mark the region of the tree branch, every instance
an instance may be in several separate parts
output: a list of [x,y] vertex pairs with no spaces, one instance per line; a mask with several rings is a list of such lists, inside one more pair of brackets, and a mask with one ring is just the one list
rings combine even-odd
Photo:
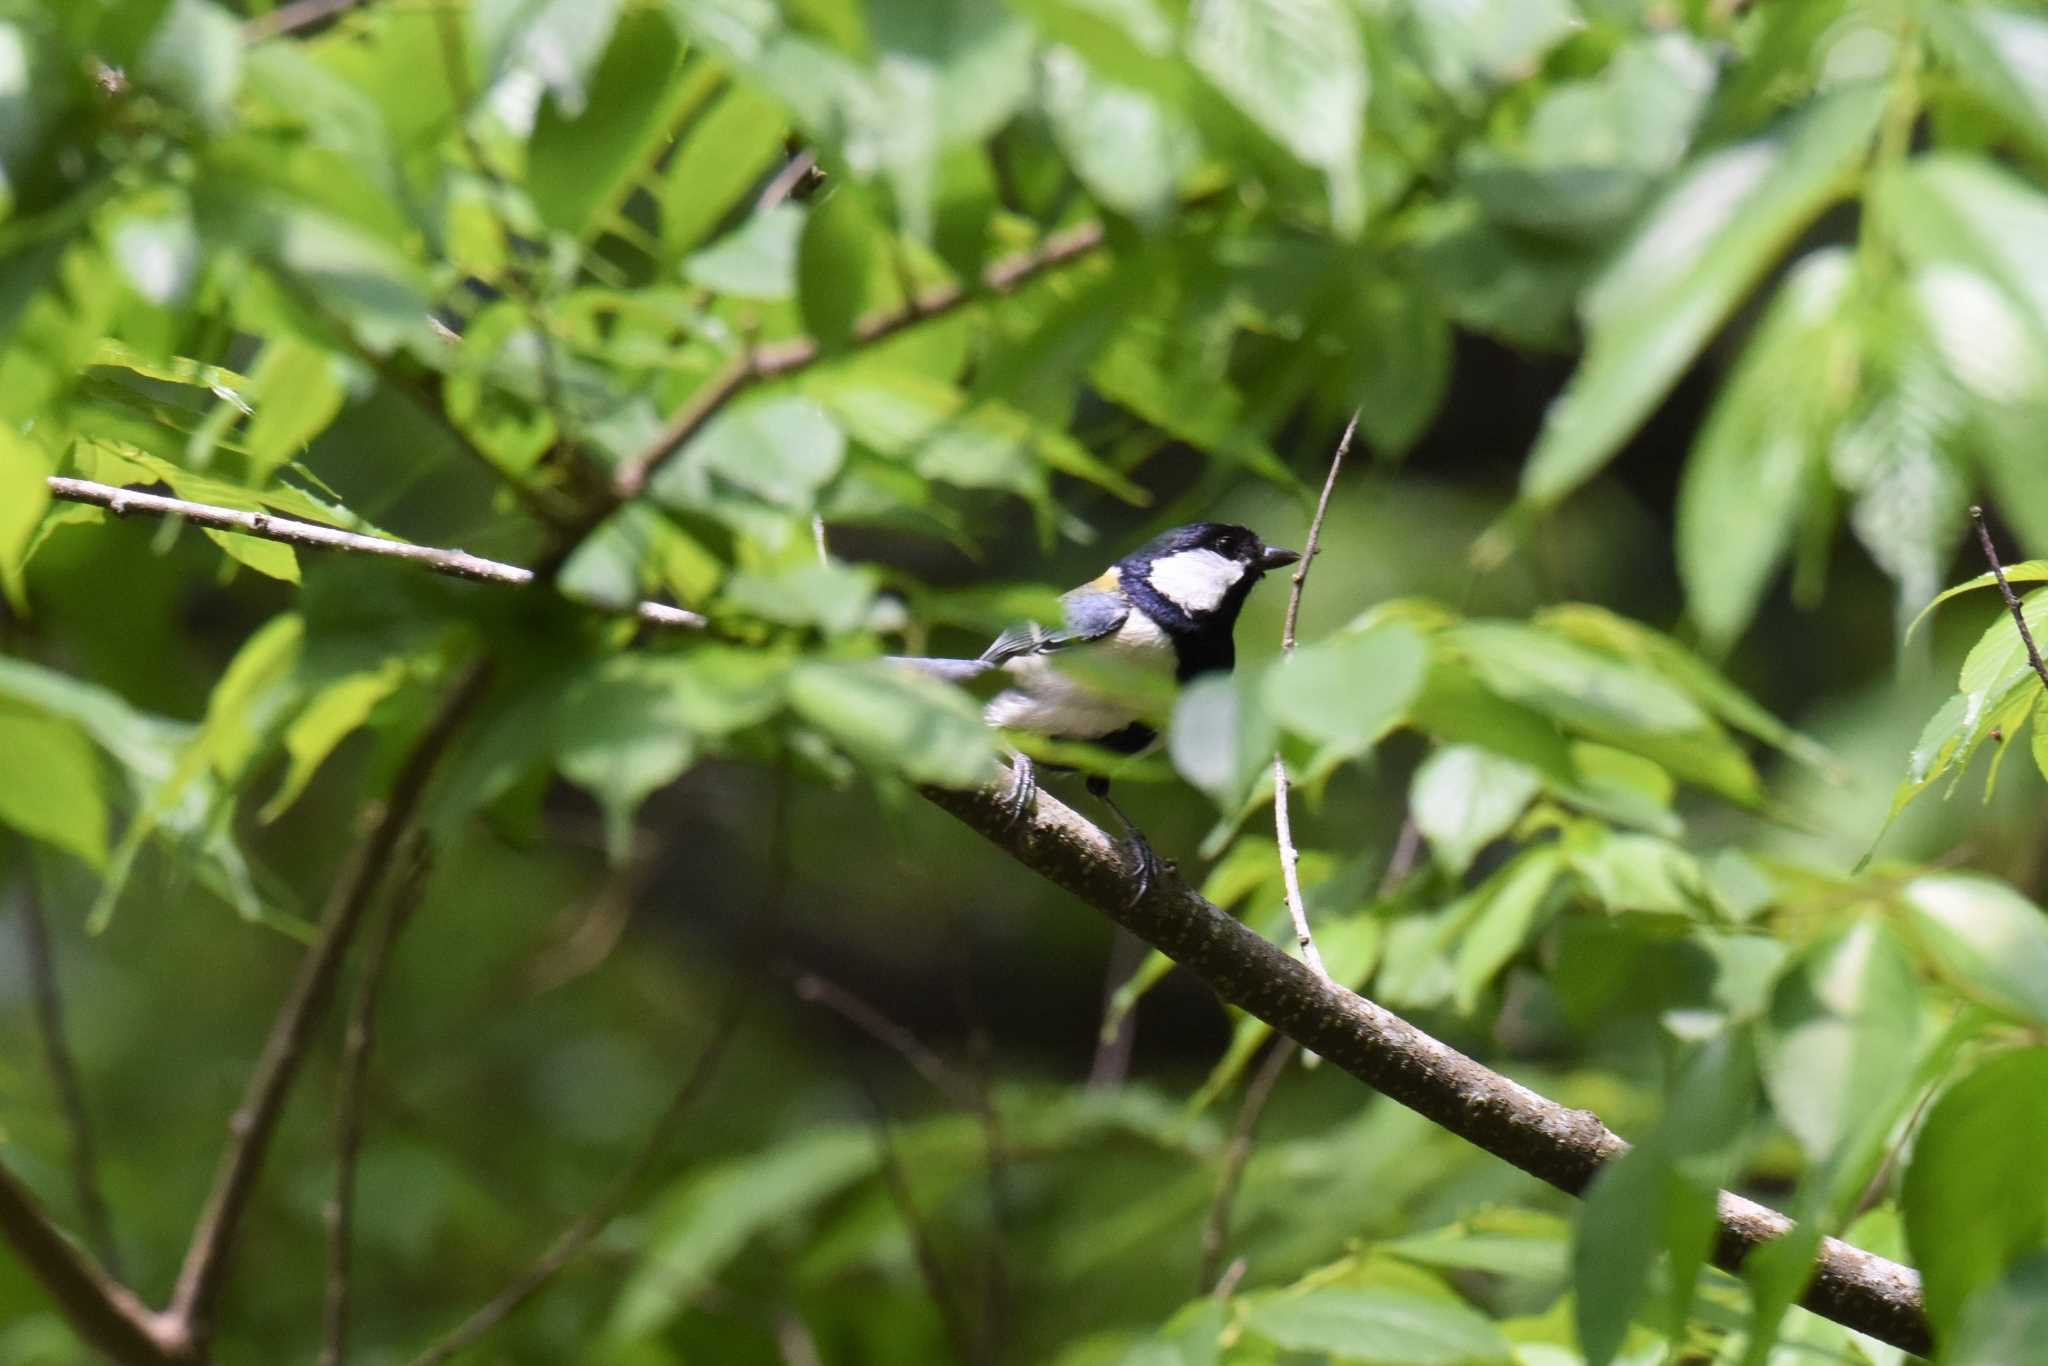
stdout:
[[2025,618],[2023,606],[2012,589],[2003,569],[1986,525],[1982,507],[1972,506],[1970,512],[1983,553],[1997,582],[2024,646],[2033,672],[2048,686],[2048,666],[2044,661]]
[[352,1230],[356,1177],[364,1123],[363,1110],[370,1056],[373,1051],[377,1002],[397,941],[418,905],[430,866],[429,851],[417,832],[402,860],[404,871],[378,933],[370,945],[351,1006],[344,1037],[342,1066],[335,1103],[336,1174],[334,1192],[325,1214],[328,1233],[328,1271],[323,1309],[323,1343],[318,1366],[342,1366],[347,1356],[351,1290]]
[[[1290,784],[1284,755],[1276,749],[1273,762],[1276,841],[1288,908],[1303,960],[1321,977],[1328,979],[1327,971],[1313,940],[1299,879],[1298,854],[1291,828]],[[1360,413],[1354,410],[1333,453],[1307,535],[1300,561],[1291,577],[1290,593],[1284,619],[1281,647],[1283,658],[1294,653],[1299,612],[1307,576],[1317,553],[1331,495],[1354,436]]]
[[[74,478],[51,476],[46,481],[53,498],[105,508],[118,516],[133,514],[178,518],[208,529],[244,534],[304,548],[370,555],[407,561],[446,576],[513,587],[530,587],[537,577],[533,570],[476,556],[463,551],[418,545],[383,537],[370,536],[288,518],[221,507]],[[699,629],[707,625],[706,617],[674,606],[645,601],[621,610],[652,626]],[[605,605],[584,601],[582,605],[610,611]]]
[[46,1064],[54,1094],[69,1131],[74,1195],[88,1245],[94,1249],[111,1277],[117,1280],[122,1276],[117,1244],[98,1176],[96,1150],[80,1078],[69,1048],[58,972],[47,923],[32,886],[24,885],[17,896],[25,953]]
[[1291,1039],[1277,1039],[1273,1044],[1246,1091],[1224,1153],[1223,1167],[1202,1233],[1196,1294],[1209,1294],[1218,1284],[1218,1274],[1228,1243],[1232,1211],[1245,1167],[1250,1158],[1256,1126],[1282,1075],[1298,1051]]
[[[1374,1003],[1318,975],[1188,888],[1177,875],[1162,877],[1142,900],[1132,901],[1133,883],[1113,839],[1044,791],[1030,816],[1015,821],[998,791],[926,791],[925,795],[1028,867],[1150,943],[1207,982],[1222,999],[1269,1023],[1275,1030],[1439,1125],[1569,1194],[1580,1195],[1597,1172],[1629,1146],[1590,1113],[1561,1106],[1486,1068]],[[1802,1304],[1825,1317],[1918,1355],[1930,1352],[1930,1338],[1917,1271],[1827,1237]],[[1760,1204],[1723,1191],[1720,1197],[1716,1264],[1733,1271],[1754,1249],[1791,1231],[1791,1220]]]
[[412,749],[386,801],[371,807],[364,835],[349,866],[336,885],[317,941],[302,961],[297,978],[276,1017],[241,1104],[232,1117],[214,1185],[196,1225],[172,1298],[170,1315],[198,1344],[206,1341],[240,1224],[254,1190],[285,1102],[306,1055],[311,1035],[329,1005],[343,960],[413,820],[435,768],[460,726],[487,690],[488,665],[470,665]]
[[[730,401],[758,382],[783,377],[809,367],[826,355],[818,342],[811,337],[800,337],[748,350],[706,381],[644,451],[620,465],[613,475],[611,502],[592,513],[588,526],[594,525],[643,491],[662,466]],[[852,340],[855,346],[876,343],[917,323],[946,314],[985,296],[1007,294],[1038,275],[1087,256],[1103,245],[1107,237],[1101,224],[1086,224],[1051,235],[1038,246],[989,266],[974,289],[955,284],[930,289],[899,308],[869,315],[856,326]]]
[[125,1366],[187,1366],[198,1359],[191,1342],[172,1317],[154,1313],[65,1236],[31,1193],[4,1165],[0,1165],[0,1238],[13,1248],[30,1277],[48,1294],[65,1321],[87,1343]]

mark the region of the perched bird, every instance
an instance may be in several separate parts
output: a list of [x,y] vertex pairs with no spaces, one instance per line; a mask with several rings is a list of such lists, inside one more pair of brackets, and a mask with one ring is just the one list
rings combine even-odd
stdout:
[[[1239,525],[1203,522],[1182,526],[1160,535],[1110,566],[1101,576],[1063,595],[1064,624],[1054,631],[1034,623],[1006,630],[975,660],[922,658],[904,661],[960,683],[999,671],[1009,683],[984,709],[990,725],[1132,755],[1149,748],[1159,737],[1152,723],[1160,686],[1233,669],[1235,622],[1251,589],[1265,573],[1298,561],[1298,552],[1264,544],[1255,533]],[[1122,824],[1140,877],[1135,898],[1143,898],[1159,868],[1148,842],[1108,795],[1109,779],[1091,774],[1086,783]],[[1013,754],[1010,806],[1015,820],[1029,811],[1037,790],[1036,767],[1028,755]]]

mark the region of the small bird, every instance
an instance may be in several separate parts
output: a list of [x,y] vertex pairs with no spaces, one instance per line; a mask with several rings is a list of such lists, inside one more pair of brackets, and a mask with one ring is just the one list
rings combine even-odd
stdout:
[[[1234,626],[1249,592],[1266,573],[1298,561],[1298,552],[1268,545],[1244,526],[1202,521],[1165,532],[1113,564],[1099,577],[1063,595],[1064,624],[1056,631],[1031,622],[1005,631],[975,660],[922,658],[904,661],[960,683],[999,670],[1011,681],[986,707],[984,717],[993,726],[1065,741],[1089,743],[1120,755],[1137,755],[1159,738],[1152,721],[1161,684],[1183,684],[1205,673],[1230,671],[1234,665]],[[1103,801],[1122,826],[1139,876],[1134,901],[1142,898],[1156,879],[1159,863],[1142,834],[1109,796],[1109,779],[1090,774],[1087,790]],[[1013,819],[1021,819],[1036,799],[1036,766],[1028,756],[1015,753],[1009,802]]]

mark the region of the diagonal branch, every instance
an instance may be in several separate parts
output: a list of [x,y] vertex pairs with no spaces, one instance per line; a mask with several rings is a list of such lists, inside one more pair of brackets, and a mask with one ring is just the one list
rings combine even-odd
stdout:
[[[385,537],[365,535],[293,519],[206,504],[80,479],[52,475],[45,481],[53,498],[101,507],[119,516],[134,514],[180,518],[197,526],[275,541],[305,549],[327,550],[403,560],[449,577],[513,587],[530,587],[537,577],[532,569],[478,557],[460,550],[424,546]],[[697,629],[707,626],[705,617],[675,606],[644,601],[623,610],[652,626]],[[612,611],[606,605],[586,602],[586,606]]]
[[[822,359],[827,354],[814,338],[801,337],[748,350],[706,381],[646,449],[619,466],[613,477],[613,502],[592,515],[592,525],[608,516],[618,505],[639,495],[665,462],[730,401],[759,382],[793,374]],[[1041,245],[990,265],[973,288],[953,284],[926,291],[901,307],[870,315],[855,327],[854,346],[876,343],[922,321],[947,314],[985,296],[1007,294],[1040,274],[1090,255],[1107,241],[1103,225],[1092,222],[1050,235]]]
[[70,1049],[57,964],[46,918],[32,886],[24,886],[18,899],[28,971],[32,984],[37,1020],[51,1086],[69,1132],[74,1196],[89,1246],[96,1251],[110,1275],[119,1280],[122,1274],[111,1218],[101,1188],[95,1144],[80,1077]]
[[2026,651],[2031,669],[2048,686],[2048,670],[2028,624],[2023,606],[2015,594],[2005,573],[1986,525],[1982,507],[1972,506],[1969,510],[1981,547]]
[[[1600,1168],[1629,1147],[1588,1111],[1569,1109],[1497,1074],[1372,1002],[1325,979],[1191,890],[1176,875],[1160,878],[1146,896],[1134,901],[1130,872],[1112,838],[1043,791],[1031,816],[1015,821],[998,791],[926,791],[925,795],[1028,867],[1150,943],[1207,982],[1222,999],[1269,1023],[1276,1031],[1466,1140],[1569,1194],[1580,1195]],[[1931,1350],[1918,1272],[1827,1237],[1802,1303],[1817,1314],[1919,1355]],[[1755,1249],[1790,1232],[1793,1223],[1781,1213],[1731,1193],[1720,1193],[1716,1264],[1733,1271]]]
[[0,1239],[13,1249],[30,1277],[46,1292],[65,1321],[82,1339],[123,1366],[186,1366],[198,1357],[176,1320],[153,1312],[64,1235],[33,1195],[4,1165],[0,1165]]
[[487,664],[469,666],[409,754],[386,801],[371,808],[358,850],[335,887],[318,939],[302,961],[298,976],[274,1021],[241,1104],[232,1117],[213,1188],[197,1222],[172,1298],[170,1315],[196,1342],[205,1343],[230,1261],[234,1243],[291,1088],[304,1061],[311,1036],[331,1000],[343,960],[416,815],[432,775],[457,730],[483,696],[490,675]]

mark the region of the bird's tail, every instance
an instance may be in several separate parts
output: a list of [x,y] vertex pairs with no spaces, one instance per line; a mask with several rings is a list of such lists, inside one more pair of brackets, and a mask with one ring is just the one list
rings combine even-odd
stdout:
[[968,682],[989,671],[993,666],[983,661],[953,658],[896,656],[888,656],[887,661],[893,664],[912,667],[928,674],[958,683]]

